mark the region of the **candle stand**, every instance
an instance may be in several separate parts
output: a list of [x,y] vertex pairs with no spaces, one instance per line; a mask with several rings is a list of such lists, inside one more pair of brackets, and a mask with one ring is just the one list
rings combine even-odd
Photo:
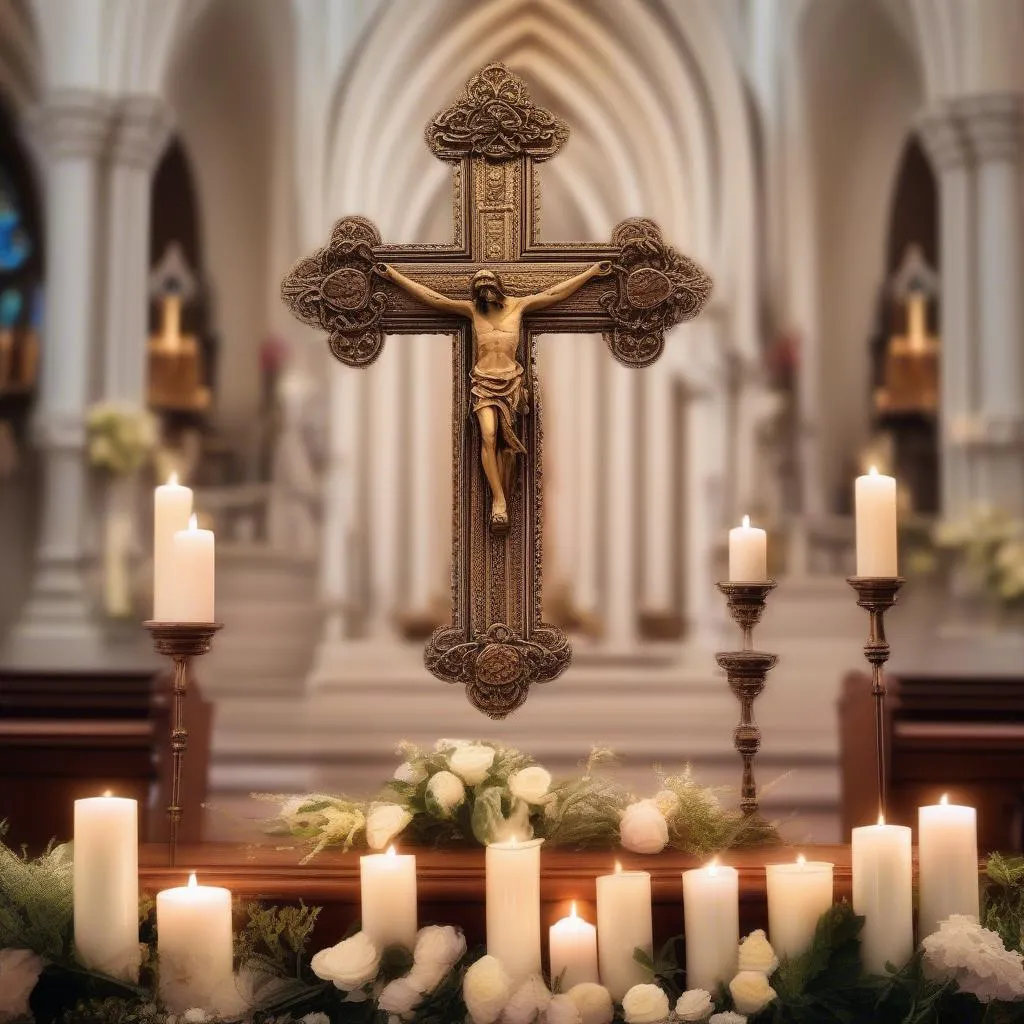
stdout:
[[184,720],[184,709],[189,680],[191,659],[209,652],[214,634],[223,627],[221,623],[203,623],[147,621],[144,626],[152,635],[155,653],[172,658],[174,666],[173,703],[171,734],[172,770],[171,801],[167,809],[169,821],[169,865],[175,867],[179,826],[183,810],[181,789],[182,769],[189,736]]
[[883,668],[890,656],[891,648],[886,638],[884,626],[884,613],[896,603],[898,592],[905,581],[899,577],[878,577],[854,576],[846,580],[857,593],[857,605],[869,612],[869,637],[863,648],[865,657],[872,667],[872,692],[874,699],[876,746],[876,765],[880,815],[883,820],[886,812],[887,774],[886,764],[885,701],[886,691]]
[[758,799],[753,767],[753,763],[760,746],[761,732],[754,719],[753,710],[754,701],[765,688],[768,673],[777,663],[778,655],[753,650],[753,628],[760,621],[765,608],[767,596],[776,585],[775,581],[770,580],[763,583],[719,582],[717,586],[727,599],[727,606],[731,616],[743,632],[742,650],[715,654],[718,664],[726,672],[729,685],[740,702],[741,712],[740,722],[734,732],[734,743],[743,763],[740,807],[745,816],[754,816],[758,810]]

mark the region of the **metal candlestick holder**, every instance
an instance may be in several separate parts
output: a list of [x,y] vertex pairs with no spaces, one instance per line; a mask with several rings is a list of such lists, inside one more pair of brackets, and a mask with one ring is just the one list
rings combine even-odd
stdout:
[[872,667],[872,694],[874,698],[877,783],[880,815],[885,817],[887,786],[885,719],[885,701],[886,691],[883,668],[890,656],[891,648],[886,638],[884,626],[884,613],[896,603],[898,592],[905,581],[899,577],[870,577],[852,576],[847,581],[857,593],[857,604],[869,612],[869,637],[863,648],[865,657]]
[[155,653],[172,658],[174,666],[173,703],[171,734],[172,768],[171,801],[167,810],[169,821],[169,865],[175,867],[179,828],[182,815],[182,770],[189,734],[184,722],[185,702],[190,675],[191,659],[209,652],[214,634],[223,627],[221,623],[203,623],[147,621],[144,627],[152,634]]
[[754,759],[760,747],[761,732],[754,719],[753,706],[755,700],[765,688],[768,673],[777,663],[778,655],[753,650],[753,628],[760,621],[765,608],[767,596],[776,585],[774,579],[762,583],[718,582],[718,589],[727,597],[727,606],[731,616],[743,632],[742,650],[715,654],[718,664],[726,672],[729,685],[740,702],[741,712],[740,722],[734,732],[734,744],[741,757],[743,765],[740,808],[745,816],[754,816],[758,810],[758,798],[753,766]]

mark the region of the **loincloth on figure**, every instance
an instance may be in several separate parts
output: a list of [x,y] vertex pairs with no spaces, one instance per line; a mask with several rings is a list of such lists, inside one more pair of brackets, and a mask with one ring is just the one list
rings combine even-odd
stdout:
[[525,371],[516,361],[509,369],[498,371],[481,371],[475,367],[470,371],[471,387],[471,413],[476,414],[480,409],[491,407],[496,408],[502,446],[515,453],[526,454],[526,448],[516,432],[515,416],[529,413],[529,397],[528,390],[524,383]]

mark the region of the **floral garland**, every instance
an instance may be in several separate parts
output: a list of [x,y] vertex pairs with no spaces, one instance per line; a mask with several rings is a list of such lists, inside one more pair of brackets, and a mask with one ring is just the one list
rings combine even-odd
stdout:
[[581,777],[556,782],[531,756],[513,748],[487,742],[441,739],[428,752],[406,742],[398,748],[403,759],[376,799],[368,803],[324,794],[285,797],[258,793],[258,798],[282,803],[278,814],[267,823],[269,831],[302,839],[311,848],[307,860],[329,847],[346,850],[358,845],[381,851],[404,833],[417,845],[444,847],[483,844],[510,838],[543,838],[547,845],[577,849],[607,849],[620,845],[633,853],[656,854],[667,848],[702,856],[730,848],[777,843],[779,837],[771,824],[722,807],[715,791],[697,785],[688,767],[678,775],[667,775],[655,766],[661,785],[655,797],[639,799],[599,771],[612,756],[608,750],[593,750]]

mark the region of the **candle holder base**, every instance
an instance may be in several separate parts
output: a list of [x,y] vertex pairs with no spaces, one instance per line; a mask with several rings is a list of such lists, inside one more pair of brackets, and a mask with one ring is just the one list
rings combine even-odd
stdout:
[[172,770],[171,800],[167,810],[169,821],[169,865],[175,866],[179,827],[183,811],[182,802],[182,769],[189,736],[184,720],[184,707],[189,683],[191,659],[209,653],[213,637],[223,626],[219,623],[170,622],[150,620],[143,624],[153,637],[153,646],[156,653],[171,658],[174,664],[173,703],[171,735]]

